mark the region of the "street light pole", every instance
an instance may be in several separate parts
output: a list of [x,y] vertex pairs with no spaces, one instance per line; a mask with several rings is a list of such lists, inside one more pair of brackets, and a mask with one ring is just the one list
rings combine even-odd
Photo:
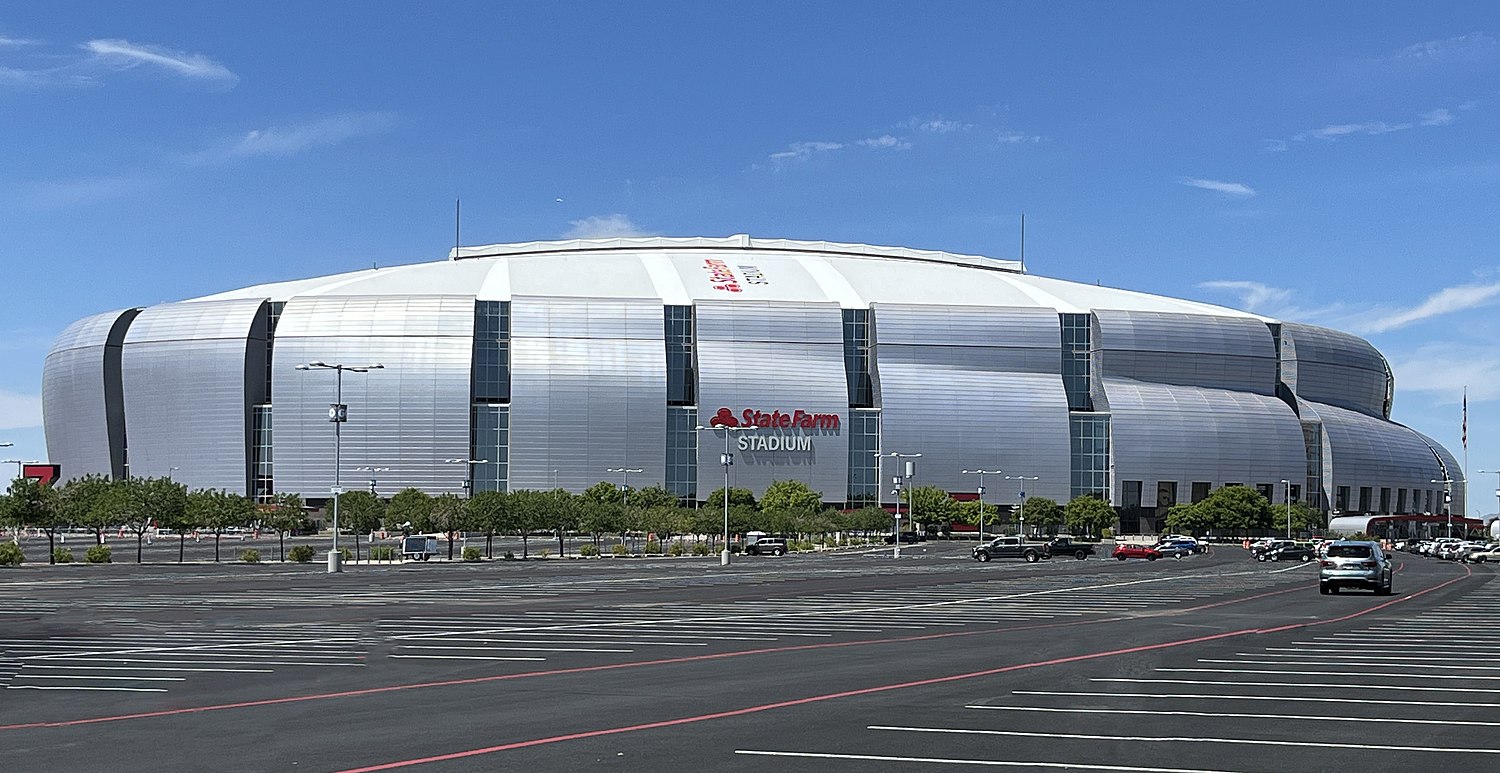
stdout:
[[641,473],[645,471],[640,468],[618,467],[620,468],[609,468],[605,471],[612,473],[621,473],[621,479],[620,490],[622,497],[622,515],[625,520],[625,526],[628,533],[630,527],[628,515],[628,475],[632,473]]
[[1431,479],[1429,483],[1440,483],[1444,485],[1444,512],[1446,516],[1447,523],[1446,532],[1448,537],[1452,537],[1452,515],[1451,511],[1452,489],[1452,485],[1454,481],[1451,477],[1445,475],[1445,479]]
[[369,490],[371,494],[378,497],[377,488],[377,474],[392,469],[387,467],[363,466],[354,469],[355,471],[370,472],[369,483]]
[[992,470],[976,469],[974,470],[961,470],[962,474],[977,474],[979,482],[977,489],[979,507],[978,524],[978,537],[981,545],[984,541],[983,522],[985,515],[985,509],[983,498],[985,492],[984,483],[984,475],[989,474],[999,475],[1003,473],[1003,470]]
[[1279,480],[1284,486],[1285,495],[1284,500],[1286,508],[1287,522],[1287,539],[1291,540],[1292,530],[1292,511],[1290,493],[1290,482],[1286,479]]
[[330,490],[333,501],[333,543],[327,559],[328,573],[343,572],[342,557],[338,544],[339,530],[339,498],[342,493],[341,480],[341,425],[347,421],[347,407],[342,401],[342,376],[344,372],[366,373],[371,370],[383,369],[383,365],[379,363],[352,366],[339,363],[331,364],[319,361],[296,365],[294,369],[305,371],[317,369],[332,370],[336,373],[336,402],[330,405],[328,413],[328,421],[335,424],[334,483]]
[[1024,489],[1027,481],[1038,481],[1040,476],[1005,476],[1005,480],[1014,480],[1019,481],[1019,508],[1018,517],[1021,540],[1023,544],[1026,538],[1024,526],[1025,522],[1024,515],[1024,504],[1026,497]]
[[[1479,470],[1480,473],[1487,474],[1497,474],[1497,487],[1496,491],[1497,501],[1497,517],[1500,517],[1500,469],[1494,470]],[[1466,492],[1466,499],[1467,497],[1467,490]]]
[[[908,496],[907,511],[908,521],[915,527],[913,516],[913,497],[911,481],[915,474],[915,463],[908,461],[904,470],[897,469],[900,473],[895,480],[897,488],[894,492],[897,496],[893,533],[894,546],[893,551],[893,558],[899,558],[901,542],[900,515],[900,492],[902,487],[906,488]],[[877,453],[876,456],[886,456],[897,459],[913,459],[921,457],[923,453],[911,453],[888,452],[883,454]]]
[[28,464],[36,464],[40,462],[33,460],[7,459],[0,463],[10,464],[13,463],[17,465],[17,470],[16,479],[20,479],[24,474],[24,466]]
[[724,451],[720,458],[724,469],[723,500],[723,548],[721,554],[721,566],[728,566],[731,562],[729,544],[729,474],[733,461],[733,455],[730,451],[730,435],[734,432],[756,431],[757,427],[704,426],[700,425],[695,427],[695,432],[723,430],[725,442]]

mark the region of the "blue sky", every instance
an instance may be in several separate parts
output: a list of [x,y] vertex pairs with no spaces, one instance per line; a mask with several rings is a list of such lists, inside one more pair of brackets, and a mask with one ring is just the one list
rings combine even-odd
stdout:
[[1024,210],[1030,272],[1212,302],[1358,332],[1384,351],[1398,373],[1395,418],[1444,442],[1461,457],[1459,394],[1468,384],[1473,510],[1495,511],[1493,478],[1476,473],[1500,464],[1500,324],[1500,9],[1492,3],[758,3],[729,8],[703,3],[257,3],[28,3],[0,8],[0,441],[14,441],[5,458],[45,459],[39,400],[41,366],[51,339],[72,320],[102,310],[188,298],[261,282],[443,258],[453,239],[453,199],[462,196],[465,244],[616,234],[751,235],[889,244],[1014,257]]

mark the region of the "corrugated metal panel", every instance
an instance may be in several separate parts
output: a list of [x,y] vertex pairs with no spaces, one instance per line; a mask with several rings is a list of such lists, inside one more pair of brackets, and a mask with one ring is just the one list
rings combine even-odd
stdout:
[[663,307],[658,299],[572,299],[515,295],[512,300],[511,345],[512,356],[510,489],[548,489],[555,485],[577,492],[602,480],[619,480],[608,468],[630,467],[644,470],[629,477],[630,486],[638,487],[665,483],[666,378]]
[[[132,477],[170,477],[192,488],[215,488],[241,494],[249,494],[249,416],[251,381],[264,382],[264,328],[254,342],[251,331],[264,303],[259,299],[165,304],[145,309],[130,327],[122,352],[122,381]],[[258,353],[247,372],[247,350]]]
[[[1057,313],[1044,309],[951,307],[880,304],[875,307],[876,356],[881,393],[883,447],[886,452],[919,453],[917,485],[937,485],[949,491],[969,491],[976,482],[960,471],[970,468],[1001,469],[1007,474],[1040,477],[1026,486],[1028,495],[1067,501],[1070,487],[1068,404],[1059,373],[1061,340]],[[1014,483],[992,478],[989,499],[1003,502],[1020,491]],[[889,461],[885,481],[894,473]]]
[[[1342,485],[1351,488],[1350,510],[1358,507],[1358,492],[1361,487],[1373,488],[1371,509],[1378,509],[1380,488],[1402,488],[1440,491],[1444,486],[1430,482],[1445,478],[1434,454],[1443,447],[1435,442],[1431,447],[1422,435],[1401,425],[1340,407],[1312,402],[1313,408],[1321,419],[1328,444],[1332,477],[1329,487],[1334,491]],[[1455,480],[1463,476],[1457,462],[1443,449]],[[1461,484],[1454,485],[1454,514],[1460,514]]]
[[326,497],[334,479],[334,425],[327,421],[328,404],[335,402],[336,373],[325,370],[297,371],[295,365],[315,361],[353,365],[380,363],[385,369],[362,374],[346,373],[343,378],[343,400],[349,407],[349,420],[342,427],[341,477],[346,487],[361,480],[360,466],[389,467],[380,477],[382,487],[415,487],[431,493],[462,493],[467,470],[464,464],[447,464],[446,458],[469,458],[470,381],[474,311],[473,295],[363,297],[329,296],[295,298],[287,303],[277,329],[273,368],[275,481],[277,490],[315,498]]
[[1100,374],[1106,377],[1249,392],[1265,395],[1275,395],[1277,364],[1274,340],[1265,324],[1253,319],[1134,311],[1101,310],[1096,313],[1102,335],[1094,344],[1100,351]]
[[124,474],[124,415],[120,390],[119,349],[129,325],[139,312],[138,308],[96,314],[73,323],[58,336],[45,360],[42,381],[43,424],[50,463],[61,465],[61,475],[66,480],[93,474],[120,477]]
[[[1428,436],[1415,430],[1409,430],[1424,442],[1440,460],[1448,475],[1453,479],[1451,511],[1454,515],[1467,515],[1468,511],[1466,506],[1467,498],[1466,482],[1463,478],[1465,474],[1457,459],[1440,443]],[[1438,475],[1431,479],[1441,480],[1444,476]]]
[[1289,406],[1270,395],[1108,378],[1104,382],[1112,415],[1112,445],[1116,481],[1142,480],[1148,490],[1155,490],[1155,482],[1173,480],[1178,483],[1179,501],[1187,501],[1192,482],[1210,482],[1216,487],[1231,483],[1250,485],[1276,483],[1285,478],[1301,486],[1305,476],[1306,455],[1300,422]]
[[1304,399],[1359,412],[1373,417],[1384,418],[1384,402],[1386,394],[1387,372],[1385,360],[1373,346],[1357,336],[1325,328],[1297,323],[1285,323],[1283,333],[1295,341],[1296,372],[1296,394]]
[[[799,448],[806,441],[808,450],[739,450],[737,437],[730,440],[736,463],[732,469],[731,486],[751,489],[758,497],[770,483],[780,480],[802,480],[830,502],[841,502],[847,494],[848,442],[844,431],[848,424],[848,395],[843,361],[842,314],[837,303],[795,303],[764,301],[701,301],[695,306],[699,373],[699,421],[708,424],[721,408],[740,418],[745,410],[773,413],[779,411],[838,416],[839,429],[766,429],[744,435],[762,437]],[[723,470],[718,460],[723,448],[723,432],[699,440],[698,494],[703,498],[723,485]]]

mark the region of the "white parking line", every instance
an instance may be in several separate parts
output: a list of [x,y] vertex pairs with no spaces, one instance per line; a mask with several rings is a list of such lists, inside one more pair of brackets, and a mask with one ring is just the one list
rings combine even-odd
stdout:
[[[1180,668],[1156,668],[1157,672],[1194,673],[1230,673],[1253,674],[1328,676],[1368,676],[1368,672],[1354,671],[1315,671],[1293,670],[1251,669]],[[1500,680],[1500,676],[1428,674],[1405,674],[1405,676],[1427,680],[1445,679],[1452,680]]]
[[166,688],[136,688],[114,687],[72,686],[48,686],[26,685],[7,685],[6,689],[25,690],[68,691],[105,691],[128,692],[167,692]]
[[[1304,689],[1308,687],[1308,682],[1262,682],[1167,679],[1115,678],[1091,678],[1092,682],[1113,682],[1159,684],[1191,684],[1225,686],[1262,687],[1291,687]],[[1500,689],[1464,688],[1449,686],[1421,686],[1378,684],[1342,684],[1320,681],[1317,685],[1318,689],[1360,689],[1418,691],[1493,693],[1500,693]]]
[[535,657],[511,657],[461,656],[429,655],[416,655],[392,654],[387,657],[394,658],[420,659],[463,660],[500,661],[545,661],[547,658]]
[[1057,769],[1111,771],[1123,773],[1236,773],[1232,771],[1221,771],[1197,768],[1189,769],[1033,761],[991,760],[858,754],[848,754],[737,749],[734,753],[746,755],[838,760],[851,760],[881,762],[901,762],[1000,767],[1019,767]]
[[116,667],[96,664],[84,665],[71,665],[26,663],[24,667],[25,671],[30,672],[36,669],[83,669],[108,671],[112,670],[158,672],[250,673],[274,673],[274,669],[199,668],[149,667],[123,666]]
[[968,709],[1047,713],[1112,714],[1131,715],[1178,716],[1248,719],[1274,719],[1339,722],[1417,724],[1458,725],[1500,727],[1500,722],[1469,720],[1448,720],[1354,717],[1319,715],[1303,715],[1174,711],[1134,709],[1066,708],[986,705],[967,705]]
[[[1261,660],[1213,659],[1198,659],[1199,663],[1271,665],[1335,666],[1367,667],[1374,668],[1389,668],[1395,664],[1387,662],[1349,661],[1330,662],[1324,661]],[[1500,671],[1500,666],[1440,665],[1441,664],[1421,663],[1424,668],[1451,670]]]
[[631,649],[562,648],[522,647],[492,647],[441,645],[399,645],[402,650],[421,650],[500,651],[558,652],[626,653],[635,652]]
[[[1018,690],[1011,693],[1017,695],[1060,696],[1106,698],[1183,699],[1200,700],[1239,700],[1336,703],[1347,704],[1348,699],[1301,696],[1263,696],[1212,694],[1173,694],[1049,691],[1026,691]],[[1493,707],[1500,708],[1500,703],[1450,702],[1434,702],[1362,699],[1360,703],[1390,705]]]
[[22,672],[14,678],[23,680],[36,679],[79,680],[109,680],[132,681],[186,681],[186,677],[149,677],[127,676],[113,676],[90,674],[67,675],[55,674],[30,674]]
[[1239,745],[1274,746],[1285,746],[1305,748],[1321,748],[1466,754],[1500,754],[1500,749],[1384,745],[1380,744],[1359,744],[1203,737],[1106,735],[973,729],[929,728],[898,726],[872,726],[868,729],[923,733],[977,735],[1107,741],[1129,741],[1153,743],[1217,743]]

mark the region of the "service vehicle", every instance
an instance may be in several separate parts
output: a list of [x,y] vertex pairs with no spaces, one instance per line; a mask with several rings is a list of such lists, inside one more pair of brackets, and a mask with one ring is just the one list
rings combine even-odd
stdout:
[[1329,545],[1326,557],[1320,563],[1319,592],[1325,595],[1338,593],[1341,588],[1352,587],[1367,588],[1379,595],[1391,595],[1393,585],[1393,566],[1377,542],[1339,540]]
[[401,538],[401,557],[406,560],[427,561],[430,557],[439,553],[437,537],[425,535],[412,535]]

